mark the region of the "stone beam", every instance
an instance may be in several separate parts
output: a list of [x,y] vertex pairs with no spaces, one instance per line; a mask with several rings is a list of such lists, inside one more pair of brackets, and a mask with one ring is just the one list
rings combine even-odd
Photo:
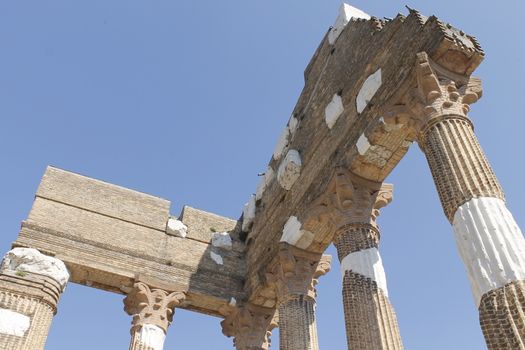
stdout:
[[386,124],[383,115],[396,108],[395,103],[411,90],[416,80],[415,65],[418,53],[425,52],[442,66],[464,76],[469,76],[483,59],[483,52],[474,38],[434,17],[425,17],[412,9],[407,16],[400,15],[390,20],[380,20],[344,5],[334,27],[329,30],[314,55],[305,72],[305,85],[294,110],[274,152],[255,198],[251,199],[250,223],[242,226],[247,232],[247,261],[248,271],[246,289],[252,303],[263,302],[268,308],[272,303],[264,297],[265,269],[276,260],[283,231],[293,223],[301,235],[292,237],[293,244],[311,252],[320,253],[332,242],[333,232],[306,232],[308,213],[332,182],[337,168],[348,169],[355,177],[379,186],[404,155],[414,138],[409,129],[397,124]]
[[33,248],[63,261],[71,274],[71,282],[123,294],[129,293],[136,281],[144,283],[152,288],[186,293],[187,297],[179,307],[219,316],[219,309],[233,299],[241,301],[246,298],[243,289],[245,270],[243,243],[239,240],[239,222],[189,207],[185,207],[180,218],[169,217],[170,201],[134,191],[55,168],[49,166],[38,189],[34,203],[27,219],[23,222],[19,236],[12,246]]

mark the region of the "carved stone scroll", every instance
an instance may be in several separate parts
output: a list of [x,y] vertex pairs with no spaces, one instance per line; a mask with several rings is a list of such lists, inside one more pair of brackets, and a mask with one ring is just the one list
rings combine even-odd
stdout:
[[137,282],[130,293],[124,298],[125,311],[133,317],[131,331],[132,336],[130,350],[162,350],[166,332],[173,319],[174,309],[177,306],[185,299],[185,293],[181,292],[169,292],[159,289],[152,289],[146,284],[141,282]]
[[250,304],[246,304],[238,307],[232,307],[228,310],[225,318],[221,323],[223,334],[229,337],[234,337],[234,345],[237,350],[269,350],[271,339],[271,330],[277,326],[277,314],[275,309],[264,308]]

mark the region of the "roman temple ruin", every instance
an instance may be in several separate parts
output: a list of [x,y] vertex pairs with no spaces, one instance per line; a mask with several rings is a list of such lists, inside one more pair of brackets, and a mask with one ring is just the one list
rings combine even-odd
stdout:
[[390,301],[379,248],[381,233],[376,222],[382,208],[391,204],[394,186],[383,182],[414,142],[425,154],[447,219],[451,224],[479,312],[480,324],[489,350],[525,349],[525,240],[505,203],[504,193],[473,131],[473,124],[467,112],[482,95],[481,79],[471,76],[485,55],[475,38],[435,17],[426,17],[414,10],[391,19],[378,19],[345,4],[320,44],[304,73],[305,85],[257,189],[246,204],[238,221],[186,206],[180,215],[171,216],[169,201],[48,166],[39,187],[31,210],[0,269],[0,349],[42,350],[62,293],[68,281],[120,294],[131,323],[130,350],[161,350],[169,324],[176,323],[177,307],[222,318],[222,330],[238,350],[268,350],[272,329],[279,327],[278,347],[283,350],[317,350],[316,286],[331,268],[331,257],[323,253],[330,244],[335,244],[342,271],[342,297],[349,350],[401,350],[403,345],[394,309]]

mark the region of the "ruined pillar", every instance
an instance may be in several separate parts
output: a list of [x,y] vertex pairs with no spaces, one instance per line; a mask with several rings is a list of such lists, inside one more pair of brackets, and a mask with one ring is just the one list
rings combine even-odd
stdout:
[[300,249],[287,243],[280,242],[279,262],[268,277],[270,282],[274,284],[278,300],[280,346],[280,350],[318,350],[318,343],[315,311],[316,295],[315,286],[319,277],[329,272],[331,260],[330,256],[313,253]]
[[334,175],[325,193],[314,202],[309,217],[309,229],[321,236],[329,232],[336,247],[342,270],[342,293],[348,349],[357,350],[398,350],[403,349],[396,315],[389,301],[386,279],[379,250],[380,233],[376,221],[380,209],[391,202],[393,185],[369,181],[351,173],[345,168],[340,167],[335,170]]
[[42,254],[37,249],[23,248],[14,248],[5,255],[0,268],[0,349],[19,350],[40,350],[44,348],[53,317],[57,311],[57,304],[69,278],[69,274],[64,264],[61,260]]
[[241,306],[231,308],[224,320],[221,323],[223,334],[229,337],[234,337],[234,345],[237,350],[268,350],[270,346],[270,342],[271,330],[277,326],[276,321],[276,309],[262,307],[250,304],[246,304]]
[[385,184],[379,190],[359,185],[352,192],[353,201],[349,207],[342,211],[338,211],[338,215],[342,215],[333,240],[337,250],[342,272],[342,291],[348,349],[357,350],[398,350],[403,349],[396,315],[388,297],[388,291],[385,273],[379,251],[380,232],[376,222],[380,207],[384,206],[392,200],[392,186]]
[[185,294],[181,292],[169,292],[159,289],[152,289],[146,284],[141,282],[137,282],[130,293],[124,298],[125,311],[133,317],[131,331],[131,337],[130,350],[162,350],[164,345],[165,338],[167,330],[172,321],[174,312],[174,307],[179,305],[185,298]]
[[424,52],[417,56],[417,88],[415,97],[409,107],[415,115],[410,122],[416,133],[416,138],[428,161],[445,214],[453,226],[458,249],[467,271],[476,305],[478,306],[481,326],[489,349],[525,349],[525,241],[521,231],[505,204],[503,191],[478,142],[471,122],[467,116],[469,105],[481,97],[481,84],[478,79],[461,76],[437,65]]

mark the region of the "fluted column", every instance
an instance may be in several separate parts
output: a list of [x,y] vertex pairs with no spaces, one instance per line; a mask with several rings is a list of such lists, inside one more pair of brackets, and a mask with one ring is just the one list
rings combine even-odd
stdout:
[[380,233],[376,221],[380,209],[392,201],[392,185],[373,182],[357,177],[344,168],[338,168],[325,194],[317,202],[312,213],[317,219],[319,226],[330,227],[333,234],[333,242],[337,249],[342,271],[342,292],[348,350],[398,350],[403,349],[396,315],[388,297],[386,278],[379,250]]
[[37,249],[23,248],[14,248],[5,255],[0,268],[0,349],[19,350],[40,350],[44,348],[53,317],[57,311],[57,304],[69,278],[69,274],[64,264],[61,260],[42,254]]
[[453,226],[459,252],[467,270],[475,301],[479,311],[481,326],[489,349],[525,349],[525,242],[522,232],[506,207],[502,189],[480,146],[468,117],[469,105],[481,97],[481,82],[475,78],[459,76],[433,63],[424,52],[418,55],[416,71],[417,75],[417,96],[411,105],[412,112],[416,113],[412,120],[418,143],[426,155],[445,214]]
[[179,305],[185,298],[185,294],[181,292],[169,292],[159,289],[152,289],[147,285],[141,282],[137,282],[130,293],[124,298],[125,311],[134,318],[132,321],[130,350],[162,350],[164,345],[165,338],[167,330],[172,321],[174,312],[174,307]]
[[318,350],[318,343],[315,310],[315,300],[316,294],[315,287],[318,278],[328,272],[330,268],[331,256],[313,253],[300,249],[287,243],[280,242],[279,262],[268,276],[268,280],[274,285],[278,300],[280,350]]
[[237,350],[268,350],[270,346],[270,342],[271,330],[277,326],[276,319],[276,310],[250,304],[246,304],[241,306],[230,307],[225,318],[221,323],[223,334],[229,337],[234,337],[234,345]]

